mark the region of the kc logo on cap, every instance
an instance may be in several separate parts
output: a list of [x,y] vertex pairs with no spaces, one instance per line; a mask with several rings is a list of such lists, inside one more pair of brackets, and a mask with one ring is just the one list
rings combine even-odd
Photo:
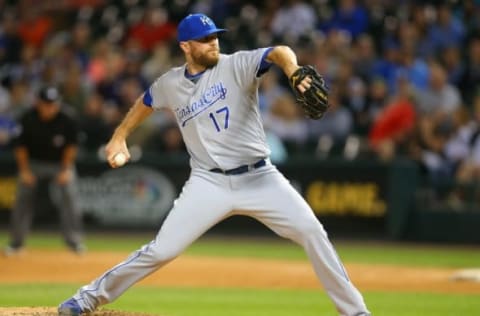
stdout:
[[205,16],[201,16],[200,19],[204,25],[209,25],[213,23],[213,22],[209,17]]
[[186,41],[199,39],[215,33],[225,32],[227,29],[221,29],[217,28],[214,22],[206,15],[196,13],[198,14],[191,14],[187,16],[179,23],[177,33],[177,37],[178,41]]

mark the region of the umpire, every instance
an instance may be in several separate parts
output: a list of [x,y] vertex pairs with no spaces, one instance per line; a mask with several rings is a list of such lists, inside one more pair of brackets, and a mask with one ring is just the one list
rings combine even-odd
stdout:
[[46,86],[39,91],[34,107],[26,112],[20,119],[21,133],[14,142],[14,152],[19,174],[16,201],[11,216],[11,233],[10,242],[5,251],[5,255],[12,255],[21,250],[32,222],[37,187],[45,183],[49,184],[48,190],[51,200],[59,212],[63,236],[69,249],[77,253],[82,253],[85,249],[82,243],[82,235],[81,231],[82,219],[76,200],[75,185],[76,174],[75,169],[75,162],[77,150],[78,127],[74,119],[65,113],[61,107],[61,100],[58,89],[53,86]]

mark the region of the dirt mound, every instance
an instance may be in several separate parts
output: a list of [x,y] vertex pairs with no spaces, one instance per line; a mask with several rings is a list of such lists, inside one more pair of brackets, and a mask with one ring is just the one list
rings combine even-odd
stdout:
[[[55,307],[0,307],[0,315],[3,316],[56,316],[58,315]],[[152,314],[138,313],[130,312],[126,312],[110,310],[100,310],[93,313],[87,314],[90,316],[155,316]]]

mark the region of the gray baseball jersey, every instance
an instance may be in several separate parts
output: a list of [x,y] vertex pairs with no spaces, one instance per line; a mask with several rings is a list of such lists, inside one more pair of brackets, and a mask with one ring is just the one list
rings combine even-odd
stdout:
[[192,79],[186,79],[186,66],[175,68],[160,77],[145,94],[144,103],[159,108],[170,107],[174,112],[191,156],[192,172],[154,240],[89,284],[79,289],[73,298],[83,311],[91,311],[100,305],[113,301],[132,285],[172,260],[216,223],[232,215],[245,215],[257,219],[279,235],[294,241],[303,247],[311,261],[317,275],[340,314],[346,316],[357,316],[370,315],[360,293],[350,281],[321,224],[303,198],[268,160],[268,152],[257,103],[258,74],[268,68],[265,64],[266,48],[250,51],[243,51],[230,55],[221,55],[218,64]]
[[185,77],[185,66],[175,68],[163,75],[148,89],[151,94],[153,107],[157,109],[167,107],[174,112],[185,142],[191,157],[191,167],[200,167],[208,170],[214,167],[229,169],[245,164],[252,163],[268,156],[269,153],[257,103],[259,78],[255,75],[259,69],[261,59],[267,49],[258,49],[253,51],[241,51],[231,55],[221,55],[218,64],[214,67],[206,70],[195,83]]

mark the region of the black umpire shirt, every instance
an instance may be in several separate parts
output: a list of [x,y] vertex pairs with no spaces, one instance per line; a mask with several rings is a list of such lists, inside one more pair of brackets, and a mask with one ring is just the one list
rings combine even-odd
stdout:
[[30,158],[34,160],[49,162],[60,162],[62,159],[63,151],[67,145],[76,145],[78,142],[78,127],[76,121],[60,110],[55,117],[49,121],[42,121],[35,109],[31,109],[24,114],[20,120],[21,132],[15,142],[15,147],[24,146],[27,148]]

